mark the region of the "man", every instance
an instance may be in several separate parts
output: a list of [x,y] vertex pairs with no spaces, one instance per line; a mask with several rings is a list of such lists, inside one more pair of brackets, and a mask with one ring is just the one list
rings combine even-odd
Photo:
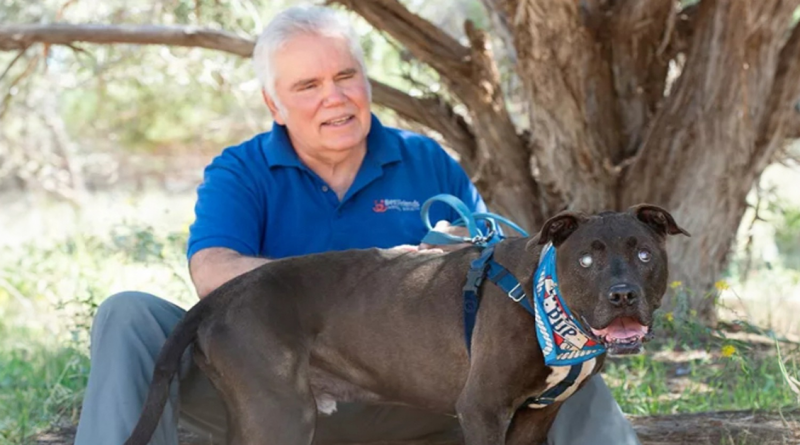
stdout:
[[[333,250],[418,244],[426,232],[419,215],[420,203],[438,193],[458,195],[473,211],[485,211],[485,204],[458,164],[430,139],[412,133],[384,127],[370,112],[370,91],[358,38],[332,11],[322,8],[292,8],[276,16],[260,37],[254,53],[254,66],[263,86],[263,98],[274,118],[273,130],[222,152],[206,170],[203,184],[199,187],[195,222],[191,228],[188,251],[192,279],[201,299],[230,279],[277,258]],[[92,368],[77,436],[76,445],[121,444],[138,421],[156,357],[167,336],[185,311],[152,295],[128,291],[111,297],[100,306],[92,331]],[[457,418],[405,407],[339,404],[337,413],[319,418],[316,443],[334,443],[447,438],[458,432]],[[565,404],[549,438],[555,444],[637,444],[634,434],[599,377]],[[225,434],[225,408],[210,383],[185,355],[180,382],[173,385],[170,400],[151,444],[177,444],[177,419],[220,442]],[[457,216],[444,206],[433,206],[431,220],[453,221]]]

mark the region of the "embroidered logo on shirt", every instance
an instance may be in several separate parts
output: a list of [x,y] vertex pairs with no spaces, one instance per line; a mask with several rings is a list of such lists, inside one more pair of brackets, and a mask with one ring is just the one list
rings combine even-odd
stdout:
[[375,200],[374,202],[373,211],[377,213],[382,213],[386,211],[387,209],[386,204],[385,206],[384,200]]
[[419,211],[421,207],[419,201],[415,200],[410,201],[399,199],[382,199],[374,201],[373,211],[377,213],[382,213],[390,210],[405,211],[403,212],[412,211]]

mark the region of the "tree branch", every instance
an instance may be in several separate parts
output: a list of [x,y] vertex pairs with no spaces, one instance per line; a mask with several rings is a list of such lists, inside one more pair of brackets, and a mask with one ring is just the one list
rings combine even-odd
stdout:
[[[501,212],[528,228],[533,228],[546,217],[537,203],[542,191],[538,187],[530,173],[530,149],[527,144],[527,140],[519,136],[508,112],[500,83],[499,73],[485,32],[476,28],[470,20],[465,25],[465,32],[470,42],[472,69],[472,85],[467,99],[474,121],[473,127],[478,137],[481,149],[480,161],[483,167],[479,173],[483,192],[489,201]],[[531,201],[520,204],[519,195],[532,197]]]
[[456,113],[451,106],[438,96],[419,98],[412,97],[401,91],[383,83],[370,79],[374,102],[397,112],[401,117],[421,124],[441,134],[451,147],[461,155],[461,163],[467,172],[472,173],[476,171],[477,142],[470,126],[463,117]]
[[530,118],[533,176],[543,191],[538,203],[545,214],[552,214],[567,207],[590,211],[614,208],[613,193],[616,178],[602,165],[620,145],[617,136],[619,126],[613,86],[613,74],[606,60],[607,50],[599,45],[594,34],[605,18],[595,11],[598,1],[550,0],[491,0],[491,4],[500,9],[512,31],[517,56],[516,71],[524,86],[524,99],[530,106]]
[[[12,63],[18,60],[25,48],[35,43],[64,45],[75,49],[74,43],[79,42],[108,45],[115,44],[132,44],[198,47],[220,51],[244,58],[251,57],[255,41],[221,31],[188,27],[104,25],[46,24],[0,26],[0,50],[17,50],[22,51]],[[462,161],[466,164],[465,168],[473,168],[477,151],[475,138],[467,122],[439,98],[416,99],[370,78],[376,104],[395,110],[405,118],[415,121],[440,133],[456,151],[462,154]]]
[[630,157],[639,149],[645,128],[655,113],[657,105],[662,99],[668,71],[668,61],[659,56],[659,50],[668,34],[672,32],[670,25],[675,17],[674,0],[639,0],[631,2],[620,2],[616,4],[605,26],[608,36],[607,44],[611,53],[607,60],[611,65],[618,112],[621,126],[621,145],[613,156],[613,162],[617,164]]
[[462,45],[455,39],[430,22],[411,12],[397,0],[328,0],[327,4],[339,4],[351,10],[362,17],[376,29],[384,31],[397,40],[417,58],[431,67],[448,79],[471,78],[468,58],[470,54],[469,48]]
[[760,128],[755,150],[750,161],[760,166],[759,171],[766,167],[767,163],[772,160],[773,154],[783,145],[785,138],[795,138],[800,137],[800,111],[797,106],[800,102],[800,25],[796,25],[792,31],[789,38],[780,52],[773,86],[766,104],[766,116]]
[[18,53],[6,67],[0,75],[0,82],[4,78],[13,67],[22,57],[26,52],[27,48],[28,47],[21,49]]
[[20,50],[35,43],[67,45],[77,42],[101,44],[152,44],[189,47],[198,47],[222,51],[244,57],[251,57],[254,45],[253,41],[227,32],[191,27],[176,27],[145,25],[138,26],[114,25],[32,24],[34,25],[12,25],[0,26],[0,50]]
[[0,119],[2,119],[6,112],[10,109],[9,105],[16,86],[24,79],[31,74],[37,65],[41,57],[40,55],[36,55],[29,60],[28,64],[24,70],[10,82],[9,87],[6,93],[0,101]]
[[687,52],[695,31],[696,21],[699,7],[699,3],[694,3],[682,9],[675,18],[674,28],[670,34],[666,45],[663,50],[659,51],[667,55],[663,58],[667,61],[673,59],[678,53]]
[[[800,139],[800,110],[796,110],[787,120],[786,129],[786,137],[790,139]],[[800,99],[798,99],[798,103],[800,104]]]
[[502,41],[504,46],[503,50],[507,53],[512,63],[516,63],[517,58],[514,45],[514,38],[511,30],[512,28],[507,15],[499,3],[499,0],[482,0],[485,9],[492,19],[492,28]]

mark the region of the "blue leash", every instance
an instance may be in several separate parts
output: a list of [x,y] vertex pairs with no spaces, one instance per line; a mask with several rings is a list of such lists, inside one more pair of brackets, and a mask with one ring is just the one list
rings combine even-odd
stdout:
[[[468,207],[457,197],[447,194],[439,194],[425,201],[421,209],[421,215],[428,232],[422,240],[423,244],[440,245],[469,243],[481,246],[497,243],[504,238],[499,229],[498,223],[506,224],[524,237],[529,237],[528,233],[516,224],[504,217],[488,212],[480,212],[472,213]],[[469,236],[465,237],[434,231],[430,221],[429,212],[431,205],[437,202],[441,202],[450,206],[459,214],[460,218],[451,224],[457,226],[465,226],[469,232]],[[479,226],[478,221],[484,222],[488,229],[485,233]]]

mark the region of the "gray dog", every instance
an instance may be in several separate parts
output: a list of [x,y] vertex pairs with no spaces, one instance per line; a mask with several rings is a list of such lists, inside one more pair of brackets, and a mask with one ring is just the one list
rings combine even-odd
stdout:
[[229,410],[229,444],[311,444],[318,411],[330,411],[338,400],[404,404],[459,416],[466,445],[542,443],[561,403],[601,368],[605,353],[626,354],[640,351],[668,283],[666,236],[685,233],[666,210],[643,203],[624,212],[607,212],[591,216],[564,212],[548,220],[536,237],[506,239],[488,249],[469,247],[446,254],[374,249],[324,253],[274,261],[228,282],[193,307],[173,331],[160,354],[142,416],[127,445],[146,445],[158,422],[183,351],[192,344],[196,362],[218,390]]

